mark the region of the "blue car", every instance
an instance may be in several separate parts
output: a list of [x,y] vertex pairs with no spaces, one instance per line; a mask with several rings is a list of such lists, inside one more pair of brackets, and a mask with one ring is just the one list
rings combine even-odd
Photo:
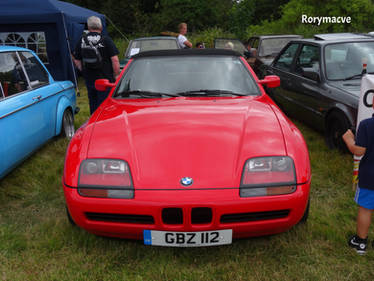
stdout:
[[10,46],[0,46],[0,179],[3,177],[24,159],[54,136],[61,135],[71,138],[74,133],[74,115],[77,111],[75,89],[73,83],[69,81],[58,82],[54,80],[36,54],[30,50],[22,48]]

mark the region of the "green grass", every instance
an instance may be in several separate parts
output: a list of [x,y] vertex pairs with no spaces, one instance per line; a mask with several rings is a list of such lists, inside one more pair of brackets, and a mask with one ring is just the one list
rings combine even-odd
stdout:
[[[141,241],[122,240],[97,237],[69,224],[66,218],[63,192],[61,184],[64,156],[68,142],[60,137],[51,141],[7,176],[0,181],[0,280],[101,280],[280,280],[373,280],[374,272],[374,250],[370,247],[366,256],[360,257],[346,245],[347,234],[354,232],[357,208],[354,203],[351,181],[352,169],[352,156],[328,150],[321,135],[297,122],[296,124],[302,131],[309,147],[313,174],[312,181],[310,215],[307,224],[296,226],[287,232],[277,235],[239,240],[235,240],[232,245],[212,248],[180,249],[144,246]],[[81,96],[78,101],[81,111],[76,117],[76,128],[88,119],[87,95],[81,84]],[[369,235],[374,238],[372,229]]]

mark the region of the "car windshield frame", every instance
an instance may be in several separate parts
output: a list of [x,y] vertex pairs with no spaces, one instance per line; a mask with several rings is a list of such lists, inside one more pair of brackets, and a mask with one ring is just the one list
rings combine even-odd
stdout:
[[[258,56],[261,57],[265,57],[270,56],[274,57],[292,40],[297,39],[297,37],[268,37],[266,38],[262,38],[260,41],[259,47],[258,50]],[[267,43],[271,41],[280,41],[278,40],[283,40],[281,41],[288,40],[281,47],[277,46],[277,50],[273,52],[268,52],[264,53],[264,50],[268,48],[264,47],[264,42],[266,46],[266,42]]]
[[[202,55],[189,55],[187,56],[157,56],[141,57],[133,59],[118,83],[112,97],[117,99],[146,98],[167,98],[179,96],[197,97],[258,96],[262,93],[255,79],[240,57],[236,56]],[[229,72],[224,66],[231,67]]]
[[[359,41],[336,42],[332,42],[324,46],[323,51],[323,61],[325,76],[328,81],[344,81],[348,80],[361,79],[362,75],[363,65],[366,61],[367,67],[367,72],[374,72],[374,40],[357,40]],[[363,52],[364,45],[371,44],[371,48],[372,52]],[[362,45],[359,49],[357,45]],[[366,54],[366,57],[362,56]],[[332,49],[333,47],[337,48]],[[341,75],[337,75],[341,73]]]
[[[244,45],[239,39],[233,38],[232,39],[228,38],[216,38],[214,41],[214,48],[219,49],[231,49],[235,51],[236,51],[242,55],[246,52],[246,49]],[[229,44],[232,43],[232,45]]]
[[[126,51],[125,56],[126,58],[130,58],[135,55],[142,52],[147,51],[157,50],[174,49],[179,49],[176,38],[145,38],[143,39],[137,39],[131,40],[131,41]],[[142,45],[145,43],[154,43],[157,41],[165,41],[163,42],[169,41],[175,43],[175,48],[150,48],[142,49]],[[140,45],[141,46],[136,46],[136,45]]]

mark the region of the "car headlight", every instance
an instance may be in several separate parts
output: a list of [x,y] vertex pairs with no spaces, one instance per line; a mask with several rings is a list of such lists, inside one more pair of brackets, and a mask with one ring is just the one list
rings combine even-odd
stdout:
[[294,192],[296,189],[296,178],[294,164],[293,160],[289,157],[285,156],[274,156],[272,157],[258,157],[247,160],[244,166],[240,189],[240,196],[243,197],[268,196],[275,195],[288,194]]
[[88,159],[81,162],[78,183],[78,191],[81,196],[90,197],[113,198],[121,198],[130,199],[134,197],[134,189],[132,183],[130,171],[128,164],[124,160],[108,159]]

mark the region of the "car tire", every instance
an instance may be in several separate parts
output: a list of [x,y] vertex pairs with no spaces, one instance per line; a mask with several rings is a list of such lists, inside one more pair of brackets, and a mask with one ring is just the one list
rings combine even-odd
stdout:
[[75,132],[74,122],[74,118],[71,110],[70,109],[66,109],[64,112],[62,119],[61,136],[71,139],[73,136]]
[[308,199],[307,207],[306,208],[302,218],[300,219],[299,223],[306,223],[309,216],[310,203],[310,199]]
[[72,226],[76,226],[76,224],[72,218],[69,211],[67,207],[66,208],[66,214],[69,222]]
[[350,123],[345,115],[341,113],[335,112],[334,112],[329,115],[327,119],[326,134],[326,141],[329,148],[334,149],[338,149],[344,152],[348,151],[346,146],[342,138],[342,135],[351,127]]

